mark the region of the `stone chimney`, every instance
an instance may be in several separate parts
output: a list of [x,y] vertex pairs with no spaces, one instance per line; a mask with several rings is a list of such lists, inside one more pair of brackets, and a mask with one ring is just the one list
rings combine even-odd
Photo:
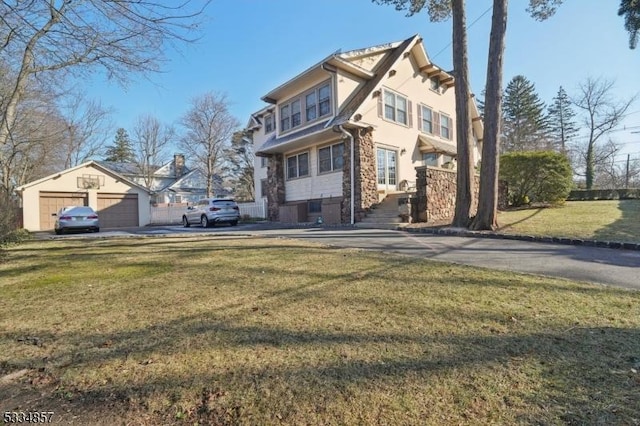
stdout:
[[185,165],[185,158],[183,154],[174,154],[174,169],[175,177],[177,178],[181,177],[184,173]]

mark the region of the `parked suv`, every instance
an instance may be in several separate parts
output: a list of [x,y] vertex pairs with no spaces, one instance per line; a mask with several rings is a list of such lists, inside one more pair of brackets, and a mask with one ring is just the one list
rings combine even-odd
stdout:
[[182,223],[184,227],[188,227],[192,224],[200,224],[204,227],[208,227],[220,222],[228,223],[232,226],[237,226],[240,216],[238,204],[233,199],[227,198],[206,198],[200,200],[193,206],[188,207],[182,218]]

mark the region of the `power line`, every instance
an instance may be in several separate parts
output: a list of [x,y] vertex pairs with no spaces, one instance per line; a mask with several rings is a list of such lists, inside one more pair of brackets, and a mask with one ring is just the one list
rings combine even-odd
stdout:
[[[475,24],[490,11],[492,10],[493,6],[488,7],[484,12],[468,25],[466,29],[468,30]],[[449,42],[448,44],[435,54],[432,58],[436,58],[437,57],[452,45],[452,42]]]

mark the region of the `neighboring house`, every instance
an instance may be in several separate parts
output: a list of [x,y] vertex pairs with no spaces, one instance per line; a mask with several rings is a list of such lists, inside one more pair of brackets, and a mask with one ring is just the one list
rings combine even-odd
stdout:
[[54,215],[64,206],[83,205],[93,207],[99,214],[101,228],[144,226],[150,222],[150,193],[146,188],[109,169],[94,161],[90,161],[18,187],[16,191],[22,199],[23,215],[23,227],[30,231],[52,230],[56,219]]
[[[149,189],[151,193],[151,202],[155,204],[178,203],[193,203],[206,196],[207,187],[205,174],[200,169],[190,169],[186,166],[185,157],[181,154],[175,154],[171,161],[161,166],[155,168],[150,178],[145,176],[137,165],[133,163],[127,163],[103,161],[99,162],[103,166],[110,169],[136,183]],[[230,196],[229,190],[223,187],[223,181],[219,176],[213,176],[213,188],[215,196]]]
[[[322,214],[326,223],[353,223],[362,219],[369,208],[382,200],[388,194],[415,186],[417,166],[455,169],[456,151],[454,77],[431,62],[425,50],[420,36],[416,35],[403,41],[330,55],[310,68],[261,97],[268,105],[251,116],[247,129],[252,133],[256,155],[255,168],[256,199],[267,197],[270,221],[308,221]],[[481,141],[474,135],[482,135],[482,125],[476,105],[472,100],[471,114],[473,126],[473,160],[476,165],[480,159]]]

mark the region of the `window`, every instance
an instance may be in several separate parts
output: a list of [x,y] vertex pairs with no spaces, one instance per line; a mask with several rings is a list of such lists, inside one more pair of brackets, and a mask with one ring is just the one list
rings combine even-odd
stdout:
[[429,166],[436,166],[439,164],[437,163],[438,155],[435,153],[423,153],[423,159],[424,165]]
[[267,197],[268,193],[268,180],[266,179],[261,179],[260,182],[260,196],[263,197]]
[[440,116],[440,134],[443,138],[451,140],[451,137],[452,123],[452,119],[449,117],[441,113]]
[[275,118],[273,114],[268,114],[264,116],[265,128],[265,134],[273,132],[275,129]]
[[325,84],[318,89],[319,107],[319,111],[320,117],[327,115],[331,113],[331,89],[329,84]]
[[299,98],[291,103],[291,128],[295,128],[301,124],[301,102]]
[[407,100],[405,97],[401,96],[389,91],[385,90],[384,93],[384,117],[389,120],[406,125],[408,124],[407,115]]
[[294,155],[287,158],[287,179],[292,179],[307,176],[309,175],[309,156],[308,152],[307,152]]
[[286,105],[281,107],[280,112],[280,122],[281,126],[280,130],[285,131],[291,128],[290,113],[290,105]]
[[421,113],[419,118],[419,122],[420,130],[427,133],[433,133],[433,111],[428,107],[420,105],[419,109],[419,113]]
[[266,157],[261,157],[261,168],[264,168],[268,166],[268,158]]
[[430,86],[431,90],[433,90],[439,93],[440,91],[440,79],[437,77],[432,77],[430,80]]
[[309,201],[308,202],[308,213],[321,213],[322,211],[322,201],[320,200],[311,200]]
[[306,95],[305,99],[306,113],[306,121],[311,121],[317,118],[316,92],[314,91]]
[[322,173],[334,171],[338,171],[342,170],[343,166],[343,162],[344,144],[340,143],[325,147],[319,149],[318,153],[319,163],[319,173]]

